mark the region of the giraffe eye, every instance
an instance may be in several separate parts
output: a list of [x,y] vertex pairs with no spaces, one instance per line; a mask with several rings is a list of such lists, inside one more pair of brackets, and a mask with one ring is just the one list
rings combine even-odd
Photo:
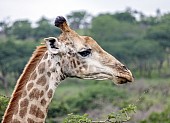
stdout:
[[79,52],[78,53],[83,57],[85,57],[91,54],[91,49],[89,49]]

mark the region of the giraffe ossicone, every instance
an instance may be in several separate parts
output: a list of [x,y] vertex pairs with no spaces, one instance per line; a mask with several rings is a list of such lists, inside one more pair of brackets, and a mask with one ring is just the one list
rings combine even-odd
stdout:
[[5,112],[2,123],[9,123],[7,122],[16,123],[20,123],[24,122],[33,123],[44,123],[47,115],[48,107],[51,101],[54,94],[56,88],[62,80],[68,77],[75,77],[83,79],[91,79],[102,80],[109,79],[113,81],[117,84],[121,84],[131,82],[133,81],[133,77],[131,71],[128,69],[120,62],[114,57],[105,51],[99,46],[95,40],[90,37],[86,36],[81,36],[79,35],[67,25],[66,19],[60,16],[55,19],[55,26],[59,27],[62,31],[62,34],[58,37],[49,37],[44,39],[45,45],[40,46],[36,49],[28,63],[25,68],[22,74],[18,80],[12,95],[8,106]]

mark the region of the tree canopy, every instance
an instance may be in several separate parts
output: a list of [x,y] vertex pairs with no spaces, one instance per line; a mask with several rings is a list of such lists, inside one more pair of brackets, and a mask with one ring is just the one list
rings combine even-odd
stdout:
[[[161,14],[158,10],[156,16],[147,16],[137,10],[127,9],[125,11],[113,13],[102,13],[96,16],[93,16],[89,13],[85,11],[73,11],[67,15],[68,23],[77,31],[84,35],[89,35],[93,38],[107,51],[126,64],[131,67],[135,75],[148,77],[155,76],[169,76],[169,70],[166,68],[170,66],[170,27],[169,28],[170,20],[170,13]],[[5,20],[0,20],[0,39],[1,43],[0,48],[1,49],[0,56],[0,76],[6,78],[6,74],[17,73],[14,75],[19,75],[31,54],[36,44],[46,37],[51,36],[57,36],[61,33],[59,29],[56,28],[51,20],[45,17],[41,17],[34,26],[29,20],[17,20],[13,22],[10,22],[9,19]],[[136,16],[140,17],[137,20]]]

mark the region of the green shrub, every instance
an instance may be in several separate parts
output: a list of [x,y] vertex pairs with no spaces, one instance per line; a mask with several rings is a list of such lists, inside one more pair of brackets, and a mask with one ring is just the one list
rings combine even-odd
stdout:
[[89,87],[88,87],[78,94],[79,95],[73,96],[75,95],[66,98],[66,99],[59,102],[56,102],[54,99],[50,105],[48,113],[48,118],[54,118],[60,116],[65,116],[66,114],[73,113],[78,113],[82,114],[88,110],[91,109],[99,108],[104,105],[103,104],[103,103],[108,102],[115,100],[117,100],[120,98],[125,98],[127,97],[126,93],[113,87],[114,86],[106,86],[102,84],[98,84],[96,85],[92,85]]
[[1,121],[4,114],[4,112],[6,108],[9,101],[9,98],[5,97],[0,95],[0,121]]
[[143,123],[170,123],[170,106],[168,106],[163,112],[159,113],[154,112],[146,119],[140,122]]
[[131,119],[131,115],[136,112],[136,106],[134,105],[127,105],[129,106],[120,110],[115,113],[116,112],[113,112],[107,115],[107,118],[105,120],[97,121],[92,121],[92,119],[89,119],[87,114],[81,115],[83,116],[70,114],[69,113],[68,117],[65,118],[63,122],[64,123],[120,123],[129,121]]
[[108,86],[97,84],[99,85],[96,85],[89,87],[82,92],[76,97],[71,98],[68,100],[68,104],[71,108],[72,109],[76,109],[73,111],[78,112],[84,112],[88,110],[89,109],[93,109],[98,107],[98,108],[102,105],[99,105],[103,102],[109,102],[115,100],[119,98],[125,98],[126,96],[126,95],[123,91],[117,90],[112,86]]
[[69,114],[67,118],[64,119],[63,123],[92,123],[92,120],[87,117],[89,115],[85,114],[81,116],[77,115]]
[[48,112],[48,116],[51,118],[53,118],[61,116],[68,114],[70,108],[66,102],[59,102],[59,103],[55,101],[53,101],[50,105]]

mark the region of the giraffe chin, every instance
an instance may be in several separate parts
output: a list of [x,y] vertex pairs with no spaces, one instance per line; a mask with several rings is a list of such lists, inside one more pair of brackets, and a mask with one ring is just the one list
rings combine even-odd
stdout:
[[116,76],[116,78],[114,80],[116,81],[115,84],[123,84],[130,83],[134,81],[133,77],[126,77]]

